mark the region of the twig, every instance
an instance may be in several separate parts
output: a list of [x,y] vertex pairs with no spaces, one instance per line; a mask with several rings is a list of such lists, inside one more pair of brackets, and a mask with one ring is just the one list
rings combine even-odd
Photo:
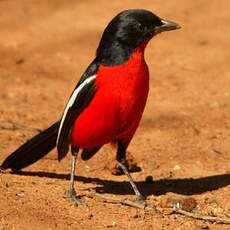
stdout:
[[203,220],[211,222],[214,222],[222,224],[230,224],[230,220],[229,218],[225,218],[209,216],[197,214],[186,211],[181,209],[175,208],[172,213],[173,214],[179,214],[192,218],[196,219]]
[[[94,198],[95,196],[103,199],[103,202],[115,204],[127,205],[128,206],[142,209],[152,211],[150,210],[158,211],[158,209],[154,206],[147,204],[144,202],[128,200],[119,200],[111,198],[99,193],[93,192],[93,196],[92,193],[87,195],[90,198]],[[203,220],[211,222],[214,222],[222,224],[230,224],[230,219],[228,218],[223,218],[219,217],[209,216],[198,214],[197,214],[183,210],[182,209],[175,206],[173,210],[169,215],[174,214],[179,214],[195,219]],[[85,189],[88,190],[92,192],[92,189],[90,188]]]
[[0,128],[0,129],[5,130],[13,130],[11,131],[23,129],[26,130],[34,130],[38,132],[41,132],[42,130],[37,128],[31,127],[26,126],[26,125],[15,122],[3,122],[5,123],[1,123]]
[[145,202],[138,201],[126,200],[119,200],[110,198],[103,195],[99,193],[96,193],[95,191],[94,196],[88,196],[92,198],[95,196],[96,196],[103,199],[103,202],[117,204],[127,205],[128,206],[142,209],[147,210],[156,210],[155,207],[145,203]]

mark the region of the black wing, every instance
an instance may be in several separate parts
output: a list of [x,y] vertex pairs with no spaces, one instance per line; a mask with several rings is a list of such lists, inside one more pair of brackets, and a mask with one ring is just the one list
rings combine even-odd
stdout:
[[58,134],[57,141],[58,159],[61,160],[67,153],[69,149],[70,140],[69,136],[73,125],[78,116],[89,103],[93,97],[96,91],[96,86],[95,82],[96,78],[96,75],[93,75],[81,83],[73,92],[67,104],[62,117],[59,128]]
[[82,76],[72,94],[65,108],[60,124],[57,138],[57,142],[58,158],[60,161],[67,153],[69,149],[70,141],[70,137],[69,139],[70,132],[75,121],[79,115],[89,103],[93,97],[96,91],[96,86],[95,82],[96,78],[96,73],[99,65],[96,60],[93,61]]

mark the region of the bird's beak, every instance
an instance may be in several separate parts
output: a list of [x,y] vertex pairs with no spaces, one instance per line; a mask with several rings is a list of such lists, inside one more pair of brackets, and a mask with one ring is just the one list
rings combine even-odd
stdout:
[[181,28],[181,26],[174,22],[167,20],[162,19],[162,21],[161,19],[162,25],[155,27],[154,30],[155,34],[167,31],[179,29]]

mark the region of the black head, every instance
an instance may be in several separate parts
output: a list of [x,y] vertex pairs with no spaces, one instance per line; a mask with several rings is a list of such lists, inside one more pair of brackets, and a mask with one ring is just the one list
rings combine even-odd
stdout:
[[137,48],[142,43],[151,39],[155,35],[161,32],[181,28],[175,23],[167,20],[163,20],[149,11],[141,9],[134,9],[132,10],[127,10],[120,13],[110,22],[104,31],[96,54],[101,63],[105,65],[115,65],[124,63],[129,57],[133,50]]

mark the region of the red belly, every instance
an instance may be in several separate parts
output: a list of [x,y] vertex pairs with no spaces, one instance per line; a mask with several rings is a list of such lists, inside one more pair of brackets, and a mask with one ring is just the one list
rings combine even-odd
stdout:
[[147,99],[149,84],[149,76],[148,69],[143,58],[139,52],[136,56],[132,56],[126,64],[113,67],[100,66],[98,71],[96,85],[97,83],[97,91],[94,97],[90,103],[79,116],[76,121],[72,130],[72,144],[81,148],[91,148],[97,146],[101,146],[109,142],[112,142],[121,139],[128,144],[131,140],[139,124]]

